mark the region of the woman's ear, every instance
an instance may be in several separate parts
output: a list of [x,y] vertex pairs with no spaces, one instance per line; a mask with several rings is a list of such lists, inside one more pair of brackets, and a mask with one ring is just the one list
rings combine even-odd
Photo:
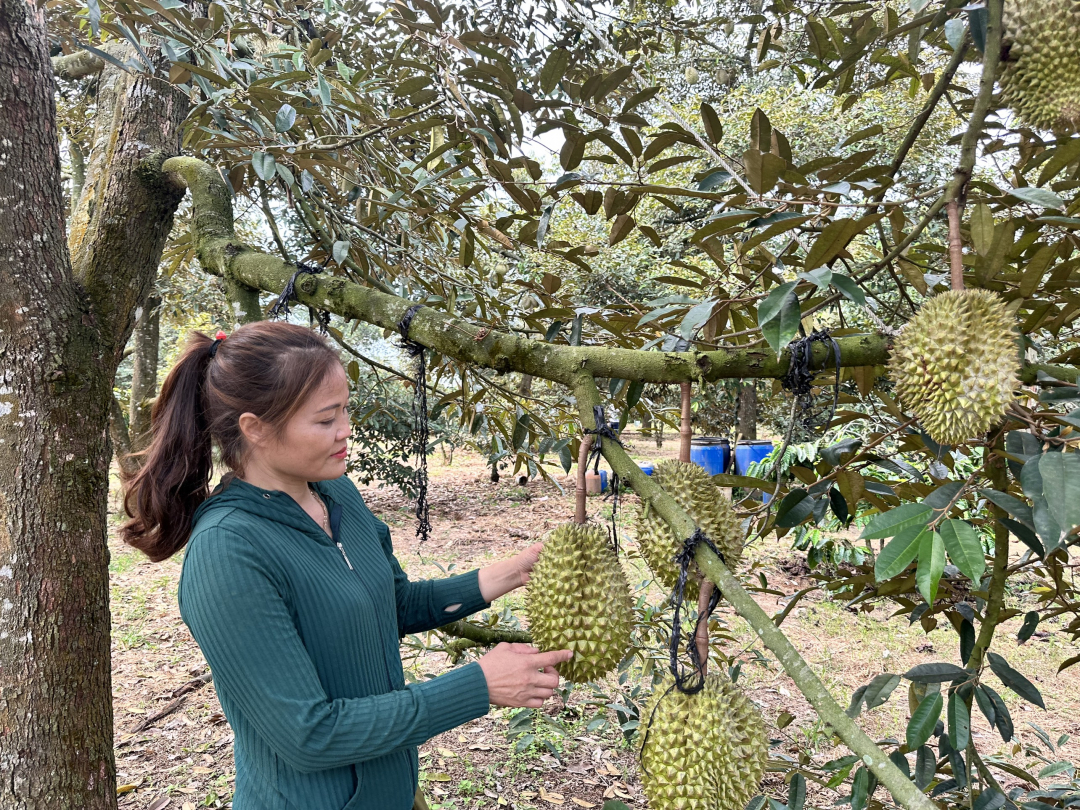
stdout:
[[255,415],[249,412],[242,413],[238,420],[238,425],[246,444],[249,446],[259,447],[263,445],[268,435],[267,425]]

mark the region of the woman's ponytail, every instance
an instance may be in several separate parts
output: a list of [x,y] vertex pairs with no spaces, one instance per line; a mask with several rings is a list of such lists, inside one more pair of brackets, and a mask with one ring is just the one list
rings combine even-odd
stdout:
[[131,456],[142,463],[137,473],[122,476],[125,509],[130,519],[119,530],[124,543],[139,549],[155,562],[166,559],[181,549],[189,539],[196,509],[208,496],[213,464],[212,447],[217,443],[224,466],[242,476],[245,446],[238,419],[244,412],[255,414],[280,437],[288,421],[340,362],[338,354],[310,329],[285,322],[258,321],[244,325],[218,343],[202,332],[192,332],[186,346],[166,378],[151,413],[151,440],[146,450]]
[[161,561],[175,554],[187,541],[195,509],[207,498],[212,467],[212,437],[206,417],[205,388],[207,367],[213,361],[209,351],[215,340],[200,332],[192,332],[181,355],[165,379],[151,413],[151,440],[147,448],[133,457],[142,461],[137,473],[122,477],[125,490],[124,505],[130,520],[120,528],[121,540],[143,551],[153,562]]

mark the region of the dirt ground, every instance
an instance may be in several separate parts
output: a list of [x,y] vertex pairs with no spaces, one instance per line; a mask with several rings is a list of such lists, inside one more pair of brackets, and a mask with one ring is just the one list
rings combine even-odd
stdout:
[[[231,732],[209,681],[207,664],[179,615],[175,597],[182,555],[155,565],[120,543],[110,536],[115,736],[121,808],[184,809],[229,807],[234,779]],[[625,706],[638,680],[632,674],[623,685],[613,679],[597,694],[581,686],[550,701],[542,714],[525,723],[513,710],[493,709],[487,716],[439,736],[421,747],[421,778],[432,809],[600,807],[610,798],[645,807],[632,747],[618,727],[616,706]],[[430,460],[433,537],[419,549],[410,504],[396,490],[361,487],[370,508],[392,527],[397,556],[412,579],[434,577],[482,566],[512,553],[573,516],[572,482],[556,472],[565,489],[538,479],[520,487],[507,473],[494,485],[481,458],[459,450],[448,466],[438,452]],[[786,632],[843,706],[854,690],[882,672],[902,673],[919,662],[957,660],[955,634],[942,628],[927,635],[904,618],[889,619],[890,607],[857,614],[815,593],[804,599],[783,624]],[[1056,742],[1061,735],[1080,735],[1080,666],[1057,675],[1059,662],[1079,652],[1049,621],[1024,645],[1016,644],[1017,619],[1001,628],[994,647],[1038,685],[1049,708],[1045,713],[1000,690],[1014,717],[1019,745],[1002,743],[978,715],[971,731],[983,750],[1036,773],[1044,766],[1026,751],[1038,725]],[[738,617],[723,604],[718,610],[726,654],[743,662],[740,682],[763,713],[774,741],[772,758],[807,756],[818,765],[847,752],[832,746],[814,712]],[[770,587],[789,596],[812,582],[787,542],[772,540],[750,550],[753,565],[767,576]],[[908,709],[902,686],[885,705],[861,716],[858,721],[871,737],[903,739]],[[664,596],[647,582],[646,569],[634,555],[632,518],[635,496],[623,496],[618,517],[630,567],[650,605],[661,605]],[[435,637],[425,636],[402,645],[408,675],[419,679],[451,667],[447,654],[423,650]],[[659,451],[650,440],[628,434],[631,453],[640,461],[658,461],[676,454],[673,440]],[[1080,743],[1072,738],[1046,760],[1080,760]],[[837,799],[835,792],[812,786],[807,804],[825,808]],[[610,500],[592,498],[589,511],[598,521],[610,518]],[[778,776],[768,774],[764,789],[784,803],[787,793]],[[758,600],[770,615],[783,609],[783,598],[765,595]],[[497,602],[491,611],[522,607],[520,591]],[[112,526],[120,524],[118,491],[113,490]],[[776,728],[776,719],[785,712],[795,717],[783,730]],[[1027,595],[1019,588],[1009,603],[1021,605]],[[1005,786],[1017,781],[1001,772]]]

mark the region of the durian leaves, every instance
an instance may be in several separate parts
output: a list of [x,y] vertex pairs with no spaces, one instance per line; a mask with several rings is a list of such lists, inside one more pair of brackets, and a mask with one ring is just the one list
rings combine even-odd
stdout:
[[892,578],[903,572],[914,559],[919,556],[924,535],[929,535],[924,525],[916,525],[905,528],[890,541],[878,556],[875,562],[875,577],[878,582],[883,582]]
[[933,512],[933,508],[922,503],[908,503],[877,515],[869,522],[860,535],[860,539],[883,539],[895,536],[905,529],[916,526],[922,527],[928,524]]
[[906,742],[909,750],[916,750],[928,741],[940,717],[944,702],[940,692],[936,692],[925,697],[920,703],[910,719],[906,729]]
[[939,584],[944,570],[945,560],[945,546],[940,533],[936,531],[932,532],[924,530],[920,536],[918,554],[918,565],[916,575],[917,588],[928,604],[932,605],[936,599]]
[[797,333],[801,318],[801,311],[798,298],[794,292],[797,282],[787,282],[774,289],[760,306],[758,310],[758,325],[770,346],[778,355]]
[[1063,533],[1067,535],[1074,531],[1080,524],[1080,456],[1074,453],[1058,453],[1045,453],[1038,461],[1039,472],[1042,479],[1043,494],[1056,523]]
[[985,570],[985,559],[981,541],[975,529],[963,520],[947,520],[940,526],[939,533],[950,560],[974,583],[978,585]]

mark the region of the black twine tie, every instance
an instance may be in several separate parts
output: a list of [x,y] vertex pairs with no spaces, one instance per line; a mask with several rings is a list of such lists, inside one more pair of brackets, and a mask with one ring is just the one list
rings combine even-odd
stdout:
[[705,687],[705,662],[701,660],[696,643],[697,632],[704,622],[706,626],[720,599],[720,590],[714,587],[706,611],[698,615],[693,632],[687,635],[686,644],[692,670],[688,672],[680,665],[678,651],[681,633],[681,611],[691,566],[698,546],[704,543],[724,562],[723,555],[711,540],[700,528],[696,528],[692,536],[684,541],[683,549],[673,558],[679,568],[679,574],[671,599],[674,611],[669,646],[669,670],[673,677],[673,682],[656,701],[647,723],[642,740],[641,751],[645,747],[657,709],[662,701],[675,689],[687,695],[697,694]]
[[720,599],[720,592],[718,588],[714,588],[711,594],[707,610],[698,615],[694,630],[687,638],[687,650],[693,668],[689,674],[680,666],[678,652],[681,627],[681,611],[691,566],[698,546],[704,542],[723,562],[724,557],[712,540],[698,527],[691,537],[686,540],[682,549],[674,558],[679,570],[679,576],[671,597],[674,612],[669,647],[669,669],[674,679],[674,686],[685,694],[695,694],[703,688],[705,680],[704,667],[706,662],[701,660],[695,641],[698,629],[709,620]]
[[407,309],[397,326],[401,339],[401,346],[416,362],[416,385],[412,407],[413,419],[414,450],[417,457],[417,469],[414,477],[417,494],[415,513],[418,523],[416,535],[421,543],[427,541],[431,530],[427,489],[428,485],[427,452],[429,437],[425,347],[409,338],[408,334],[413,318],[422,305],[416,304]]
[[[293,274],[269,312],[270,320],[290,316],[290,303],[298,300],[295,288],[298,277],[303,274],[319,275],[326,267],[317,267],[298,261],[296,270]],[[330,324],[331,313],[326,310],[317,310],[308,305],[309,324],[318,323],[320,332],[325,335]]]
[[822,329],[789,344],[790,360],[789,368],[781,379],[782,388],[791,392],[795,396],[804,427],[810,429],[815,426],[811,413],[813,401],[812,388],[813,374],[811,368],[813,361],[812,344],[816,342],[828,343],[835,360],[835,380],[833,401],[828,418],[818,424],[827,425],[835,415],[838,403],[841,367],[841,353],[840,346],[827,329]]
[[[607,420],[602,406],[594,406],[593,410],[596,429],[584,429],[585,434],[598,436],[601,441],[595,441],[591,449],[587,463],[593,463],[594,473],[599,474],[599,464],[602,449],[602,439],[607,439],[613,441],[621,447],[622,443],[610,426]],[[620,477],[613,472],[610,496],[612,500],[612,508],[610,534],[610,542],[616,554],[620,551],[617,527],[617,515],[621,485]]]

